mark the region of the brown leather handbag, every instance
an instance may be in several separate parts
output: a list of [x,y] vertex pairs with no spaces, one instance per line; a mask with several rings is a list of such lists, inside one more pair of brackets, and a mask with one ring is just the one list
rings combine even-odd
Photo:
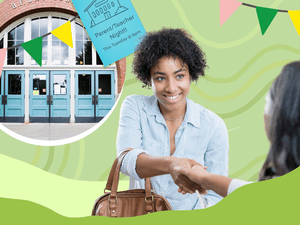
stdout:
[[[136,189],[118,192],[117,191],[119,180],[119,174],[122,161],[127,152],[132,149],[125,149],[115,160],[110,172],[104,192],[105,194],[97,199],[95,203],[92,211],[92,215],[98,216],[115,217],[130,217],[143,215],[149,213],[160,211],[172,210],[171,206],[167,200],[163,197],[155,193],[151,192],[151,187],[150,178],[145,178],[145,189]],[[107,194],[106,190],[112,191]]]

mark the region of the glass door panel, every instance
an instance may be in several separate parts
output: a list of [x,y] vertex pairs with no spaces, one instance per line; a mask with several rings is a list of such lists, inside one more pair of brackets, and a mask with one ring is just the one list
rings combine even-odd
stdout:
[[30,71],[30,106],[29,104],[30,111],[29,115],[30,119],[30,122],[49,122],[49,96],[48,98],[49,92],[49,71]]
[[96,113],[97,121],[107,115],[107,113],[111,110],[114,105],[115,101],[114,76],[114,71],[96,71],[96,100],[97,98],[96,105]]
[[62,122],[69,123],[70,121],[70,97],[69,84],[70,72],[68,71],[51,71],[51,92],[50,96],[51,100],[51,114],[50,112],[51,118],[51,122]]
[[5,107],[5,116],[9,119],[6,121],[17,122],[24,122],[24,71],[6,71],[5,74],[5,94],[7,99]]
[[93,122],[94,120],[94,107],[93,103],[94,97],[94,71],[76,71],[75,74],[75,121],[78,122]]

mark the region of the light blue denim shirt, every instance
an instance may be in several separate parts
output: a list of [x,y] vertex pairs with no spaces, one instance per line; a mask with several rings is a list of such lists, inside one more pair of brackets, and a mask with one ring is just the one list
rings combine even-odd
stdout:
[[[168,128],[158,106],[158,99],[154,96],[141,96],[133,95],[128,97],[122,102],[117,140],[117,150],[119,154],[124,148],[134,148],[125,157],[121,168],[121,172],[126,175],[130,176],[130,189],[141,188],[145,188],[144,180],[140,178],[136,172],[136,161],[139,154],[144,153],[154,156],[170,156],[170,140]],[[228,136],[226,126],[222,119],[214,113],[195,103],[191,100],[187,99],[187,107],[184,119],[175,136],[175,142],[176,150],[172,156],[180,158],[187,158],[196,160],[199,163],[208,167],[207,171],[216,174],[228,176],[228,153],[229,149],[228,140]],[[151,178],[151,183],[154,188],[155,193],[159,194],[165,197],[171,205],[173,210],[185,210],[200,209],[201,207],[196,194],[189,194],[183,195],[177,191],[178,187],[174,182],[170,174],[157,176]],[[208,206],[212,206],[223,198],[212,191],[208,191],[205,197]]]

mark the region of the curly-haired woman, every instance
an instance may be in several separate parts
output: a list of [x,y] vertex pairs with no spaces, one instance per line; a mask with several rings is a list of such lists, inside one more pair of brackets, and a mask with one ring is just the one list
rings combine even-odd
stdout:
[[[226,126],[222,119],[212,112],[197,104],[187,98],[192,81],[197,81],[200,76],[204,76],[206,65],[205,55],[201,49],[187,32],[181,29],[163,29],[156,32],[148,33],[137,47],[133,63],[133,71],[137,77],[144,85],[152,88],[154,96],[129,96],[122,103],[117,141],[117,149],[119,154],[124,148],[134,148],[125,156],[122,166],[121,171],[130,177],[130,188],[144,188],[143,178],[151,176],[151,182],[155,192],[165,197],[170,203],[174,210],[188,210],[202,208],[195,193],[195,188],[201,191],[201,187],[193,182],[185,176],[179,174],[174,168],[179,167],[190,168],[195,165],[201,164],[207,166],[209,172],[226,176],[228,171],[228,138]],[[205,196],[208,207],[215,204],[222,198],[211,190]],[[183,195],[177,192],[178,187],[188,195]]]

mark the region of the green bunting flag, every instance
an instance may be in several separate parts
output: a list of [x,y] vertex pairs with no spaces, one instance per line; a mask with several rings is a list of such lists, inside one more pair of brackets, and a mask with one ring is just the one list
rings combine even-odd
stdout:
[[278,11],[279,10],[273,9],[260,7],[256,6],[257,17],[258,17],[259,22],[261,30],[262,35],[264,35],[264,34],[273,20],[276,15]]
[[41,66],[42,66],[42,36],[37,38],[36,38],[30,41],[26,42],[22,44],[21,45],[32,58]]

